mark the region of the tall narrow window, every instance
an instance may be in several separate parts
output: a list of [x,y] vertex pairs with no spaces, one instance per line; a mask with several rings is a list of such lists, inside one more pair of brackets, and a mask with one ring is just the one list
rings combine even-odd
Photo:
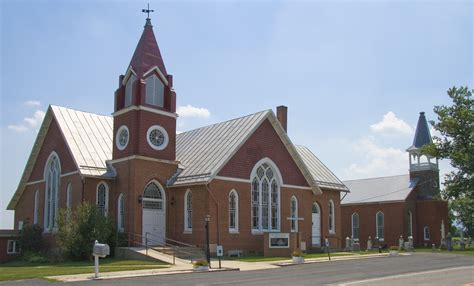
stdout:
[[428,226],[425,226],[424,229],[424,240],[426,241],[430,240],[430,230]]
[[294,196],[292,196],[290,202],[290,217],[291,231],[293,232],[297,232],[298,230],[298,202],[296,197]]
[[132,104],[133,86],[134,83],[136,79],[136,77],[132,74],[129,78],[126,84],[125,91],[125,96],[124,107],[127,107],[131,105]]
[[359,240],[359,215],[357,213],[353,213],[355,214],[352,214],[352,238],[355,240]]
[[73,198],[72,191],[72,184],[70,183],[68,183],[66,193],[66,207],[68,211],[70,211],[72,207],[72,202]]
[[261,164],[257,164],[252,173],[251,195],[252,227],[252,231],[278,231],[280,227],[279,208],[280,199],[279,196],[280,191],[279,184],[280,183],[275,174],[275,169],[268,163],[266,162]]
[[334,204],[332,200],[330,200],[328,206],[328,219],[329,233],[334,234],[335,232],[335,211]]
[[44,227],[45,231],[49,231],[57,226],[57,220],[58,206],[59,196],[60,172],[60,165],[58,156],[53,152],[48,160],[45,170],[45,202],[44,223]]
[[34,217],[33,224],[38,224],[39,212],[39,190],[36,190],[35,194],[34,205]]
[[379,239],[380,240],[384,240],[384,213],[380,211],[376,213],[376,235]]
[[229,194],[229,232],[238,232],[238,195],[236,191],[235,190],[231,190]]
[[408,236],[413,236],[413,218],[412,213],[410,210],[408,213]]
[[191,232],[192,230],[192,194],[191,190],[187,190],[187,191],[185,194],[185,232]]
[[96,196],[97,207],[99,211],[102,215],[107,216],[108,210],[108,185],[102,182],[97,187],[97,198]]
[[125,212],[124,195],[121,193],[119,196],[118,201],[118,205],[117,224],[117,228],[119,232],[124,232],[125,220]]
[[154,74],[152,75],[146,79],[146,94],[145,101],[147,104],[154,105],[161,107],[163,107],[164,99],[163,100],[164,90],[164,85],[160,79]]

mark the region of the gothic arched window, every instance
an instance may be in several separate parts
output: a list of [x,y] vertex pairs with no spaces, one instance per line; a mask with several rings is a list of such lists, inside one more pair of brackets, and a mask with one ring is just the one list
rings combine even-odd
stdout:
[[290,216],[291,222],[290,220],[291,230],[293,232],[297,232],[298,230],[298,202],[296,197],[294,196],[292,196],[290,202]]
[[280,228],[280,213],[279,209],[280,197],[280,183],[281,179],[277,176],[278,172],[272,165],[275,165],[265,161],[264,162],[256,165],[252,173],[251,195],[252,229],[254,231],[278,231]]
[[379,239],[380,240],[384,240],[384,213],[380,211],[376,213],[376,235]]
[[186,194],[185,192],[184,202],[185,208],[184,220],[185,225],[184,230],[188,232],[191,232],[192,230],[192,211],[193,213],[192,204],[192,192],[191,190],[187,190]]
[[352,226],[352,238],[355,240],[359,240],[359,216],[357,213],[353,213],[351,218]]
[[127,107],[131,105],[132,104],[133,86],[134,83],[136,79],[135,75],[131,74],[126,84],[125,90],[125,94],[124,107]]
[[125,209],[124,196],[122,192],[119,196],[118,200],[118,204],[117,223],[117,228],[119,232],[123,232],[124,231],[125,221]]
[[45,201],[44,224],[44,228],[47,232],[57,226],[57,218],[59,197],[60,173],[61,173],[60,166],[59,158],[54,151],[50,156],[46,165],[45,172]]
[[229,194],[229,232],[238,232],[238,195],[236,191],[235,190],[231,190]]
[[153,74],[147,78],[146,81],[146,88],[145,103],[148,104],[163,107],[164,103],[164,85],[160,79],[155,75],[157,74]]
[[333,234],[335,233],[335,212],[334,203],[331,199],[328,204],[328,220],[329,232]]
[[96,194],[96,201],[97,207],[99,211],[102,215],[107,216],[108,210],[108,187],[106,183],[102,182],[98,184]]

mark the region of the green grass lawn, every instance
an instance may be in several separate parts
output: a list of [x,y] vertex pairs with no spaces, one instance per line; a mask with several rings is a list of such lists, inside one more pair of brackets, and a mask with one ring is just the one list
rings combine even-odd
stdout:
[[[453,251],[442,250],[436,249],[434,252],[434,253],[451,254],[459,254],[474,255],[474,246],[472,245],[468,247],[466,245],[465,250],[461,250],[459,245],[455,245],[457,246],[454,246]],[[416,252],[433,252],[433,251],[432,248],[416,248]]]
[[[0,281],[17,280],[37,278],[43,278],[48,276],[65,275],[73,274],[94,273],[94,263],[87,261],[73,262],[32,264],[21,261],[14,261],[3,264],[0,264]],[[105,272],[150,269],[169,267],[168,264],[158,261],[121,260],[112,258],[100,259],[99,266],[100,264],[99,272]]]

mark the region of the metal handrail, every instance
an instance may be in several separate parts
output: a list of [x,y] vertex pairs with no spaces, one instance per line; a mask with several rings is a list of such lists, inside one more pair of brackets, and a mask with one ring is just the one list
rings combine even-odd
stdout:
[[195,245],[193,245],[182,242],[165,237],[150,233],[147,234],[150,235],[156,238],[158,238],[164,240],[166,244],[166,241],[169,241],[178,244],[182,246],[197,248],[197,246]]

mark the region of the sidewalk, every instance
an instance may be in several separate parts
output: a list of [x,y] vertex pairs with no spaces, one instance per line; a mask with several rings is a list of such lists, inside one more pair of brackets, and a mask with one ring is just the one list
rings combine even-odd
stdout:
[[[163,275],[183,274],[190,273],[199,273],[198,271],[194,271],[192,265],[189,263],[183,263],[182,262],[167,268],[150,269],[142,270],[124,271],[99,273],[99,279],[112,279],[136,277],[146,276]],[[292,263],[290,259],[286,260],[265,262],[244,262],[236,260],[221,260],[221,269],[218,268],[218,259],[212,259],[211,264],[212,268],[208,272],[227,271],[248,271],[269,269],[273,269],[288,266],[298,265]],[[304,265],[305,264],[331,262],[331,261],[352,260],[375,258],[388,257],[387,253],[381,254],[356,255],[348,256],[340,256],[332,257],[330,262],[327,257],[305,259]],[[93,280],[94,273],[88,273],[86,274],[65,275],[57,276],[50,276],[45,278],[66,282],[71,282]],[[399,256],[409,255],[411,254],[400,253]]]

